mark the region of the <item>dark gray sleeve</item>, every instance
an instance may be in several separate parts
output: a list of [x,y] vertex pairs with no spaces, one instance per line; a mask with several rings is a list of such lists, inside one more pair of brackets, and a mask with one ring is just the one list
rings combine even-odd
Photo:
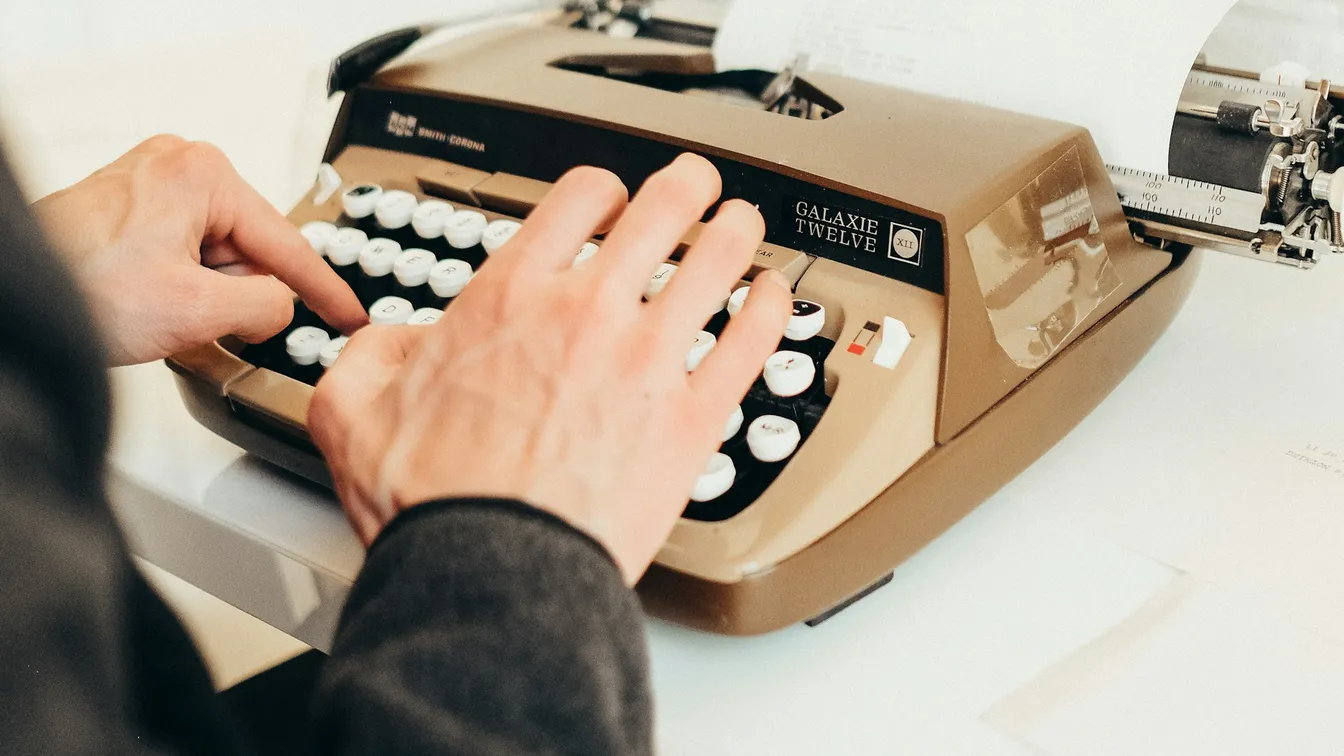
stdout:
[[315,703],[318,753],[343,755],[452,754],[647,754],[652,752],[651,706],[641,608],[604,548],[555,517],[520,503],[483,498],[427,503],[400,516],[379,536],[349,597]]
[[41,238],[4,163],[0,158],[0,408],[0,660],[0,753],[10,756],[89,753],[235,755],[243,749],[227,717],[217,704],[207,672],[178,621],[136,573],[103,494],[108,399],[99,337],[66,268]]

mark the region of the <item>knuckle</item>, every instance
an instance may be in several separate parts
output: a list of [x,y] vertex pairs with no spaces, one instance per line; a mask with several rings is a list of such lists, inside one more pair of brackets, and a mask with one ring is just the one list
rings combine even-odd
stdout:
[[146,139],[140,144],[140,148],[146,151],[153,152],[168,152],[177,150],[186,144],[186,140],[179,136],[172,134],[162,133],[150,137]]
[[193,278],[176,282],[175,291],[177,302],[176,311],[179,315],[179,319],[184,328],[196,331],[206,326],[216,306],[217,294],[214,289]]

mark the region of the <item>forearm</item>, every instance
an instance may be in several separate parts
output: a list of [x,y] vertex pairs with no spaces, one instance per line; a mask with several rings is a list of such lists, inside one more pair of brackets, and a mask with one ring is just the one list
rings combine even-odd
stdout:
[[598,544],[556,518],[512,501],[456,500],[414,507],[391,524],[372,547],[365,567],[351,593],[315,705],[317,752],[334,754],[507,753],[639,754],[651,752],[651,709],[640,607],[610,558]]

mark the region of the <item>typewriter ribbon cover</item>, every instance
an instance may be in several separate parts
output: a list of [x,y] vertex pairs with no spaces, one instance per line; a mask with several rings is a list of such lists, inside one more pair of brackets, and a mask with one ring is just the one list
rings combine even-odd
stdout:
[[1044,364],[1121,284],[1119,273],[1111,261],[1091,200],[1078,151],[1074,147],[1023,189],[965,235],[972,262],[997,343],[1016,365],[1032,370]]

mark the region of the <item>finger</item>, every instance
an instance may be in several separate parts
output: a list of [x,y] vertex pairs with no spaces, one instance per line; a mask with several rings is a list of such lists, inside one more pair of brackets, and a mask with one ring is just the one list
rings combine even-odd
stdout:
[[242,261],[223,265],[209,266],[211,270],[233,277],[240,277],[258,275],[269,275],[269,273],[255,264],[247,261]]
[[368,401],[380,394],[419,346],[424,336],[434,329],[414,326],[371,326],[356,332],[347,343],[336,362],[326,371],[319,384],[320,388],[334,397],[333,403],[339,404],[342,400],[355,401]]
[[314,254],[309,243],[288,220],[239,176],[225,157],[212,149],[208,180],[214,182],[204,241],[206,245],[227,242],[240,254],[273,274],[292,289],[326,322],[345,333],[351,333],[367,323],[367,314],[350,287],[318,256]]
[[197,279],[197,286],[187,289],[193,293],[193,301],[187,306],[194,309],[193,336],[202,341],[214,340],[227,335],[233,335],[252,343],[263,341],[277,334],[293,320],[293,305],[292,292],[281,282],[269,276],[249,276],[237,277],[204,268],[195,268],[193,274]]
[[352,333],[367,324],[367,313],[348,284],[312,250],[311,246],[292,224],[249,186],[243,184],[240,217],[247,219],[235,225],[229,236],[237,248],[252,261],[264,267],[300,295],[307,305],[326,322],[345,333]]
[[716,346],[690,377],[692,388],[701,398],[701,404],[713,416],[705,422],[720,422],[725,418],[732,405],[739,402],[762,371],[765,361],[776,350],[791,313],[791,293],[787,280],[776,271],[767,270],[756,277],[742,309],[728,324]]
[[749,269],[755,253],[764,237],[765,223],[758,210],[747,202],[735,199],[723,204],[685,256],[664,292],[651,305],[659,319],[678,332],[692,332],[703,327],[720,308],[724,300]]
[[569,269],[582,245],[594,235],[610,227],[626,208],[628,197],[627,189],[617,176],[608,171],[586,166],[572,169],[562,177],[529,216],[510,244],[509,249],[523,250],[525,254],[517,255],[518,262],[536,266],[541,270]]
[[716,169],[704,158],[688,153],[680,156],[667,167],[653,174],[639,190],[603,244],[603,251],[588,269],[596,269],[599,275],[618,277],[617,284],[642,292],[645,283],[659,263],[666,259],[690,227],[702,218],[706,210],[720,196],[721,180]]

